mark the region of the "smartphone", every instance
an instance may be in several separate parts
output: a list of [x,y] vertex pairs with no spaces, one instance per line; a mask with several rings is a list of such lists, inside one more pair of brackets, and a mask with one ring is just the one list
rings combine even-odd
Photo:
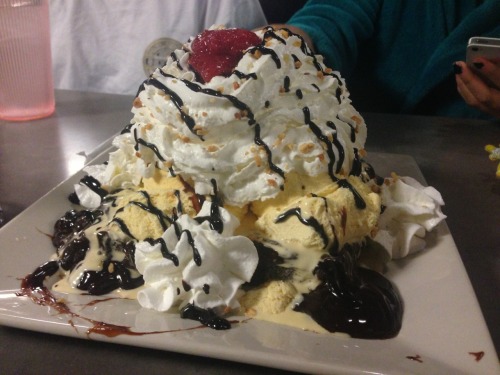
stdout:
[[469,40],[466,52],[466,61],[468,65],[471,65],[473,60],[478,57],[483,57],[489,60],[500,61],[500,38],[478,37],[473,37],[469,39]]

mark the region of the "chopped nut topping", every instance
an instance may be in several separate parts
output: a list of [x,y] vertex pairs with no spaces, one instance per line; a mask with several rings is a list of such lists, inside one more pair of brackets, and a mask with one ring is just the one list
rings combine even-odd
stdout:
[[302,62],[298,60],[296,61],[295,61],[294,65],[296,69],[298,69],[302,66]]
[[273,179],[267,179],[267,183],[271,186],[276,187],[278,186],[277,182]]
[[273,148],[279,146],[282,142],[283,140],[286,136],[286,134],[284,133],[279,133],[275,141],[272,146]]
[[208,134],[208,129],[204,128],[200,125],[196,125],[193,127],[193,131],[198,135],[204,135]]
[[112,263],[110,262],[108,266],[108,271],[109,273],[113,273],[114,271],[114,263]]
[[350,118],[358,125],[361,125],[362,123],[362,118],[358,117],[360,116],[354,115]]
[[140,152],[138,151],[136,151],[135,154],[136,157],[140,158],[142,156]]
[[143,107],[143,105],[141,99],[138,97],[136,97],[133,102],[133,107],[135,108],[139,108]]
[[236,90],[240,87],[239,83],[237,82],[233,82],[233,89]]
[[293,45],[293,46],[297,47],[301,47],[301,43],[302,44],[300,40],[298,40],[294,42]]
[[153,127],[154,126],[150,123],[147,123],[144,127],[145,130],[151,130]]
[[261,167],[263,164],[263,163],[262,159],[258,153],[255,153],[254,155],[254,159],[257,167]]
[[219,150],[219,147],[216,145],[208,145],[210,146],[206,147],[206,150],[209,152],[215,152]]
[[314,144],[311,142],[307,142],[309,143],[302,143],[299,147],[299,151],[305,154],[311,152],[314,148]]
[[262,52],[261,51],[257,49],[257,51],[256,49],[253,53],[253,57],[257,59],[258,59],[262,56]]
[[182,142],[186,143],[190,143],[190,138],[187,136],[182,134],[178,134],[177,136]]
[[317,74],[316,74],[318,78],[322,80],[324,77],[324,75],[322,71],[318,71]]
[[207,117],[208,115],[208,113],[206,112],[202,112],[202,114],[200,114],[204,117]]

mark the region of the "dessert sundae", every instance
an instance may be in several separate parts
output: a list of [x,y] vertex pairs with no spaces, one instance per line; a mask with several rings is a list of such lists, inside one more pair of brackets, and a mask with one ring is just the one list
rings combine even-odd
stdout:
[[286,29],[264,28],[256,32],[215,26],[188,41],[182,48],[173,52],[165,66],[155,71],[141,86],[133,103],[131,123],[113,140],[114,149],[104,164],[90,165],[69,199],[75,206],[56,222],[52,239],[56,250],[54,257],[28,277],[40,284],[44,282],[56,292],[114,296],[136,299],[142,307],[163,312],[176,312],[216,329],[230,328],[229,315],[244,315],[323,332],[340,332],[360,338],[388,338],[397,335],[401,325],[404,304],[395,286],[383,276],[384,262],[424,248],[426,231],[430,231],[444,218],[440,193],[405,176],[378,177],[373,167],[364,160],[367,128],[362,117],[351,104],[345,82],[338,72],[326,67],[321,56],[313,54],[302,38]]

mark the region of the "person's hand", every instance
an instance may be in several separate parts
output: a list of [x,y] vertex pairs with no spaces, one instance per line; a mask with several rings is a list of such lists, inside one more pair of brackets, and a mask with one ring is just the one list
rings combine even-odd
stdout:
[[466,103],[471,106],[500,119],[500,61],[493,62],[483,58],[478,58],[473,61],[473,68],[467,66],[465,62],[461,61],[455,63],[455,77],[458,91]]

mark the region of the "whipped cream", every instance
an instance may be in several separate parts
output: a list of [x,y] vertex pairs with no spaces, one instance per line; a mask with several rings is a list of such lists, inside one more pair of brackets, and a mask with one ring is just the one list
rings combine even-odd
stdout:
[[324,65],[322,57],[313,55],[300,37],[287,31],[267,28],[255,33],[264,40],[262,44],[248,49],[229,78],[217,76],[205,84],[197,82],[187,63],[190,52],[190,41],[172,54],[162,69],[157,69],[141,87],[132,110],[134,114],[129,131],[117,137],[113,143],[119,149],[111,154],[108,165],[96,177],[103,185],[115,189],[137,184],[141,178],[152,176],[155,166],[179,175],[193,185],[197,194],[213,194],[211,180],[215,179],[225,203],[238,206],[257,200],[263,200],[276,196],[283,187],[287,173],[292,171],[313,176],[326,172],[339,177],[348,175],[358,154],[362,152],[366,138],[366,126],[361,116],[353,107],[343,79]]
[[433,187],[425,187],[412,177],[402,177],[396,176],[386,179],[386,183],[381,186],[381,196],[382,204],[385,208],[379,219],[379,230],[374,239],[385,247],[392,258],[402,258],[410,254],[424,249],[426,244],[425,237],[426,233],[431,231],[447,216],[442,213],[441,208],[444,204],[441,194]]
[[219,208],[223,229],[221,233],[213,229],[207,220],[197,221],[210,215],[212,203],[206,201],[195,219],[184,214],[164,232],[160,241],[149,242],[145,241],[136,243],[135,260],[138,271],[144,276],[145,286],[136,295],[141,306],[165,312],[175,306],[182,306],[188,303],[204,308],[236,308],[240,305],[237,300],[239,287],[250,280],[257,266],[258,254],[253,242],[246,237],[233,235],[234,230],[239,226],[239,221],[225,209]]

